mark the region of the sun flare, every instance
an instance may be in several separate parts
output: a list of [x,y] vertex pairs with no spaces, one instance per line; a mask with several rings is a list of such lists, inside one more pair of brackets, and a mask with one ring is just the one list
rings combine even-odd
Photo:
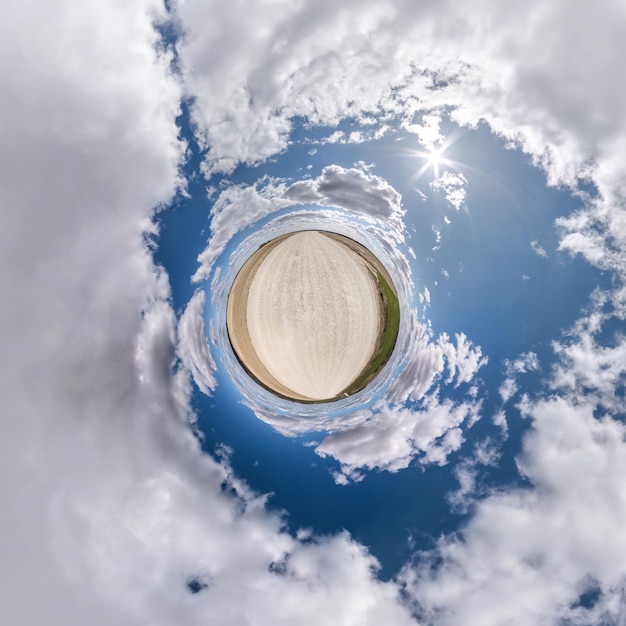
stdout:
[[447,138],[443,144],[436,145],[426,149],[418,150],[408,150],[407,155],[413,158],[417,158],[421,160],[421,165],[411,178],[414,182],[418,180],[429,170],[431,170],[435,179],[439,179],[442,168],[452,167],[454,169],[458,169],[460,164],[446,156],[447,149],[460,137],[460,132],[452,136]]
[[444,145],[439,147],[434,147],[427,153],[426,162],[427,167],[432,167],[435,177],[438,178],[439,176],[439,167],[446,162],[444,155],[445,149]]
[[431,149],[428,156],[428,160],[431,165],[438,165],[443,159],[443,152],[444,152],[443,148],[438,148],[434,149]]

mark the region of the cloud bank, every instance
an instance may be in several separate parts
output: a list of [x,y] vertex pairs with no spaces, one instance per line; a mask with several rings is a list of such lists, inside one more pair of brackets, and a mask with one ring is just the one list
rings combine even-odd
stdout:
[[[175,367],[175,320],[166,273],[154,265],[146,240],[154,233],[153,208],[168,202],[177,190],[183,150],[175,123],[181,97],[180,84],[171,71],[171,55],[161,47],[153,23],[166,16],[159,2],[44,5],[30,2],[7,7],[3,21],[1,69],[6,97],[2,101],[0,276],[8,306],[2,308],[1,339],[5,357],[0,383],[2,391],[2,496],[3,502],[1,622],[9,624],[47,623],[186,624],[262,622],[290,624],[356,620],[359,624],[412,623],[395,586],[375,579],[376,561],[345,533],[332,537],[292,536],[284,531],[281,515],[265,511],[265,499],[249,491],[229,470],[226,458],[219,461],[202,454],[188,422],[190,383],[187,373]],[[198,331],[186,319],[180,334],[198,341]],[[201,309],[202,297],[197,296],[190,309]],[[276,598],[290,598],[289,605],[275,602]]]

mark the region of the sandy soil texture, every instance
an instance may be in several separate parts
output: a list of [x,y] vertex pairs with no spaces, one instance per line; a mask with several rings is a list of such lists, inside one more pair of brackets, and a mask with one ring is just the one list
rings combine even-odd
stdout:
[[297,400],[321,400],[334,398],[353,382],[370,361],[377,347],[384,321],[384,303],[381,299],[376,270],[357,251],[358,246],[346,244],[345,238],[315,231],[304,231],[286,236],[263,247],[244,265],[232,288],[227,309],[227,325],[234,349],[246,369],[260,382],[273,391]]

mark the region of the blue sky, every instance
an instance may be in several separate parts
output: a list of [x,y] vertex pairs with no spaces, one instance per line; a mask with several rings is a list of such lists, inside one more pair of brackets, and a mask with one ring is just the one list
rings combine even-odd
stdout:
[[[0,72],[5,96],[0,103],[0,278],[6,305],[0,314],[2,426],[1,622],[8,624],[314,624],[475,626],[602,625],[624,623],[626,527],[624,402],[626,394],[626,176],[626,94],[622,64],[626,19],[621,3],[515,2],[500,6],[477,0],[453,8],[444,3],[365,0],[343,3],[139,1],[44,4],[27,0],[7,5],[0,31]],[[386,263],[401,294],[403,320],[397,349],[388,367],[365,391],[332,406],[289,403],[259,389],[238,366],[225,334],[224,300],[235,271],[260,242],[285,232],[311,227],[340,231],[368,245]]]

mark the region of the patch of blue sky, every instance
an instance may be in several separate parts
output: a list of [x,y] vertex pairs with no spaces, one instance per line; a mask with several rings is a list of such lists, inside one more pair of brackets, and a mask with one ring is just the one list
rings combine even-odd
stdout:
[[195,140],[190,123],[188,106],[183,101],[181,114],[177,119],[181,137],[188,143],[187,158],[182,171],[186,181],[186,193],[178,193],[172,204],[157,214],[156,219],[159,229],[154,259],[167,270],[172,288],[172,300],[174,309],[180,313],[193,295],[195,288],[191,283],[190,278],[197,268],[197,256],[205,248],[209,233],[208,217],[210,206],[207,197],[207,183],[199,172],[203,158]]
[[205,448],[211,452],[217,444],[225,444],[234,450],[231,460],[235,472],[261,493],[271,493],[269,508],[289,511],[286,522],[290,531],[295,532],[301,528],[310,528],[321,534],[331,534],[347,529],[355,539],[368,547],[382,564],[381,579],[392,578],[416,549],[430,548],[439,532],[454,530],[463,516],[450,515],[445,495],[457,486],[450,467],[427,467],[413,466],[396,474],[369,472],[362,482],[341,486],[336,485],[329,470],[337,465],[332,460],[319,457],[311,447],[304,446],[297,440],[284,437],[259,420],[246,407],[234,406],[228,394],[219,387],[213,400],[204,396],[196,398],[200,416],[199,426],[206,435]]

